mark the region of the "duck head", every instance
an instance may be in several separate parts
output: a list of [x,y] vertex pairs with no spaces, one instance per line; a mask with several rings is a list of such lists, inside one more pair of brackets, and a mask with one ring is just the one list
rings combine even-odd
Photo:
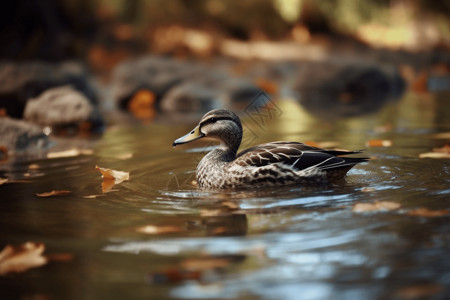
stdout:
[[242,140],[242,125],[238,116],[230,110],[224,109],[215,109],[205,114],[195,128],[187,134],[179,138],[173,142],[173,147],[178,145],[188,143],[203,138],[205,138],[219,141],[222,148],[230,149],[236,152]]

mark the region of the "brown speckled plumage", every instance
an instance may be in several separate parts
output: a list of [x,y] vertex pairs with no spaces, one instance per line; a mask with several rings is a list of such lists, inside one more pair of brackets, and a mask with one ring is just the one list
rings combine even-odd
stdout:
[[211,111],[204,115],[198,126],[190,133],[174,142],[174,146],[192,141],[203,137],[220,141],[220,146],[206,154],[197,167],[197,181],[200,187],[216,189],[258,187],[333,181],[342,179],[351,168],[358,163],[367,161],[367,158],[349,158],[340,156],[362,152],[360,151],[327,150],[309,146],[296,142],[273,142],[252,147],[236,154],[242,139],[242,125],[237,115],[227,109],[218,109]]

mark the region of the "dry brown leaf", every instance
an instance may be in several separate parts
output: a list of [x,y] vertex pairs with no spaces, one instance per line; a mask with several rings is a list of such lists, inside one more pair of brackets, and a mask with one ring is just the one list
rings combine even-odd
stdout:
[[9,180],[8,178],[0,178],[0,185],[7,183]]
[[71,193],[71,191],[65,190],[52,190],[51,192],[37,193],[36,196],[41,197],[61,196],[67,195]]
[[121,153],[123,154],[119,154],[115,156],[117,159],[124,160],[129,159],[133,157],[133,153]]
[[138,228],[136,228],[136,231],[141,233],[150,234],[158,234],[175,233],[179,233],[185,231],[181,228],[182,227],[169,225],[165,226],[146,225]]
[[450,211],[448,210],[430,210],[426,208],[421,207],[413,210],[410,210],[407,214],[411,216],[430,217],[432,217],[445,216],[450,214]]
[[73,157],[83,155],[91,155],[93,154],[93,150],[89,149],[81,149],[73,148],[68,150],[55,152],[50,152],[47,154],[47,158],[52,159],[56,158]]
[[112,187],[117,184],[121,183],[121,182],[129,180],[129,172],[118,171],[106,168],[101,168],[103,167],[96,166],[95,169],[100,172],[101,172],[103,180],[102,185],[102,192],[105,193],[111,191]]
[[391,147],[393,144],[391,140],[390,140],[372,139],[368,141],[367,140],[366,145],[368,147]]
[[387,201],[378,201],[380,202],[370,203],[358,203],[353,206],[353,212],[370,212],[386,210],[394,210],[399,209],[401,205],[399,203]]
[[35,268],[44,265],[48,262],[48,259],[42,255],[45,249],[45,245],[42,243],[29,242],[19,245],[6,245],[4,249],[0,253],[0,277],[10,273],[14,273],[23,272],[31,268]]

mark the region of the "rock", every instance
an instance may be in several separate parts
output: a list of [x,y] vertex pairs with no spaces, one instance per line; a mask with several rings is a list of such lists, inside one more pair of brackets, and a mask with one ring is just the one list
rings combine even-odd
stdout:
[[94,110],[93,106],[85,96],[70,86],[62,86],[48,89],[36,98],[31,99],[27,102],[24,113],[24,119],[43,126],[56,126],[76,124],[89,120]]
[[40,127],[34,124],[28,122],[7,117],[0,117],[0,146],[6,147],[9,152],[22,152],[26,151],[31,152],[42,150],[48,147],[48,137],[45,135]]
[[349,66],[325,65],[318,66],[310,65],[300,72],[303,76],[298,77],[302,79],[297,83],[295,90],[300,94],[299,100],[303,107],[313,114],[325,119],[337,119],[343,117],[349,117],[363,115],[375,112],[382,108],[387,102],[398,99],[403,93],[405,86],[404,80],[395,72],[390,72],[374,66]]
[[71,85],[75,89],[81,93],[96,107],[97,103],[96,95],[93,88],[88,81],[89,76],[86,70],[81,64],[73,62],[68,62],[56,64],[35,61],[33,62],[17,63],[8,61],[0,61],[0,108],[6,108],[7,114],[12,117],[21,118],[23,114],[26,103],[28,99],[36,97],[49,88],[66,85]]
[[133,95],[140,90],[146,90],[152,92],[156,98],[156,105],[158,106],[160,99],[174,86],[181,83],[186,79],[195,77],[204,72],[204,68],[199,64],[188,62],[183,62],[163,57],[155,56],[129,60],[119,65],[114,71],[112,83],[113,90],[112,92],[114,100],[120,108],[125,109]]

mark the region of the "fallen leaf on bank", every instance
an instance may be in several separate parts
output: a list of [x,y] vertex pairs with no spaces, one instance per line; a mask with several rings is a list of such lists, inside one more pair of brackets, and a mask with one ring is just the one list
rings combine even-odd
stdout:
[[56,158],[73,157],[83,155],[91,155],[93,154],[93,150],[89,149],[80,149],[74,148],[69,150],[54,152],[50,152],[47,154],[47,158],[52,159]]
[[372,139],[371,139],[366,142],[366,146],[369,147],[391,147],[393,144],[391,140]]
[[117,184],[121,183],[121,182],[129,180],[129,172],[126,172],[114,170],[97,166],[95,168],[97,171],[101,172],[103,180],[102,185],[102,192],[105,193],[111,191],[112,187]]
[[9,180],[8,178],[0,178],[0,185],[7,183]]
[[370,212],[388,210],[394,210],[399,209],[401,205],[399,203],[387,201],[378,201],[380,202],[370,203],[358,203],[353,206],[353,212]]
[[450,214],[450,211],[448,210],[430,210],[426,208],[421,207],[413,210],[408,211],[407,215],[413,216],[428,217],[432,217],[445,216]]
[[401,299],[421,299],[428,298],[442,291],[443,290],[443,286],[439,284],[433,283],[428,283],[424,284],[420,284],[404,287],[400,289],[395,292],[395,296]]
[[148,234],[158,234],[175,233],[179,233],[184,231],[182,227],[169,225],[163,226],[147,225],[137,228],[136,227],[136,231],[141,233]]
[[14,273],[23,272],[31,268],[35,268],[44,265],[48,262],[48,259],[42,255],[45,249],[45,245],[42,243],[29,242],[19,245],[6,245],[4,249],[0,253],[0,275],[3,276],[10,273]]
[[71,193],[71,191],[65,190],[52,190],[51,192],[37,193],[36,196],[41,197],[61,196],[67,195]]
[[149,120],[153,119],[156,114],[155,104],[156,98],[154,93],[150,91],[145,89],[141,89],[134,94],[132,98],[128,103],[127,109],[137,118],[141,120]]

